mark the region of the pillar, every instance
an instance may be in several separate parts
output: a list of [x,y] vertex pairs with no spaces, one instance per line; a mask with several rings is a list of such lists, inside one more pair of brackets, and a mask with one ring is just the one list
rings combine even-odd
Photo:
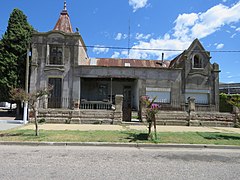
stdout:
[[113,124],[121,124],[122,122],[122,116],[123,110],[122,112],[123,99],[123,95],[116,95],[115,98],[115,106],[114,117]]
[[72,108],[75,109],[79,109],[80,107],[81,90],[81,78],[79,77],[74,77],[73,83],[72,96]]

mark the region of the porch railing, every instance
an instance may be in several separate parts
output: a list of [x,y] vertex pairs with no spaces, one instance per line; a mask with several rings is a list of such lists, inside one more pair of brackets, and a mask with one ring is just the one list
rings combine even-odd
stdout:
[[98,101],[83,101],[85,102],[81,102],[80,107],[80,109],[100,109],[104,110],[102,109],[108,110],[112,109],[112,103],[108,102]]

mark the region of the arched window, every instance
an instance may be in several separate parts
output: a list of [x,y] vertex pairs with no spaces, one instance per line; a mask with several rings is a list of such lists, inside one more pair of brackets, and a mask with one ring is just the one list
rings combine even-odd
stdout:
[[202,68],[202,61],[201,57],[197,54],[195,56],[194,54],[193,61],[193,68]]

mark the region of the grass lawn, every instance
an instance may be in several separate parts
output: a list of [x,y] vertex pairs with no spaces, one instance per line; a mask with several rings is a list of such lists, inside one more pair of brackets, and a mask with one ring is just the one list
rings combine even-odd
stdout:
[[40,136],[38,137],[34,136],[35,132],[34,130],[27,130],[13,129],[15,130],[1,131],[0,134],[0,141],[12,141],[35,142],[117,142],[126,143],[133,142],[140,143],[165,143],[188,144],[206,144],[229,145],[236,145],[240,146],[240,134],[227,133],[207,132],[163,132],[158,133],[158,139],[154,141],[147,140],[147,136],[146,131],[127,131],[129,130],[121,131],[77,131],[72,130],[56,131],[58,130],[52,131],[40,130]]

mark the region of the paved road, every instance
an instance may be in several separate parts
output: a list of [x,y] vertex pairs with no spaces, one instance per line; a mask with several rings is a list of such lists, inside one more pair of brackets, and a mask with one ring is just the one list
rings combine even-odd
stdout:
[[107,147],[67,147],[41,146],[37,147],[27,146],[0,146],[0,175],[1,179],[68,179],[137,179],[162,179],[166,180],[171,179],[195,179],[239,179],[240,175],[239,167],[240,161],[240,151],[238,150],[188,149],[154,149],[121,148]]

